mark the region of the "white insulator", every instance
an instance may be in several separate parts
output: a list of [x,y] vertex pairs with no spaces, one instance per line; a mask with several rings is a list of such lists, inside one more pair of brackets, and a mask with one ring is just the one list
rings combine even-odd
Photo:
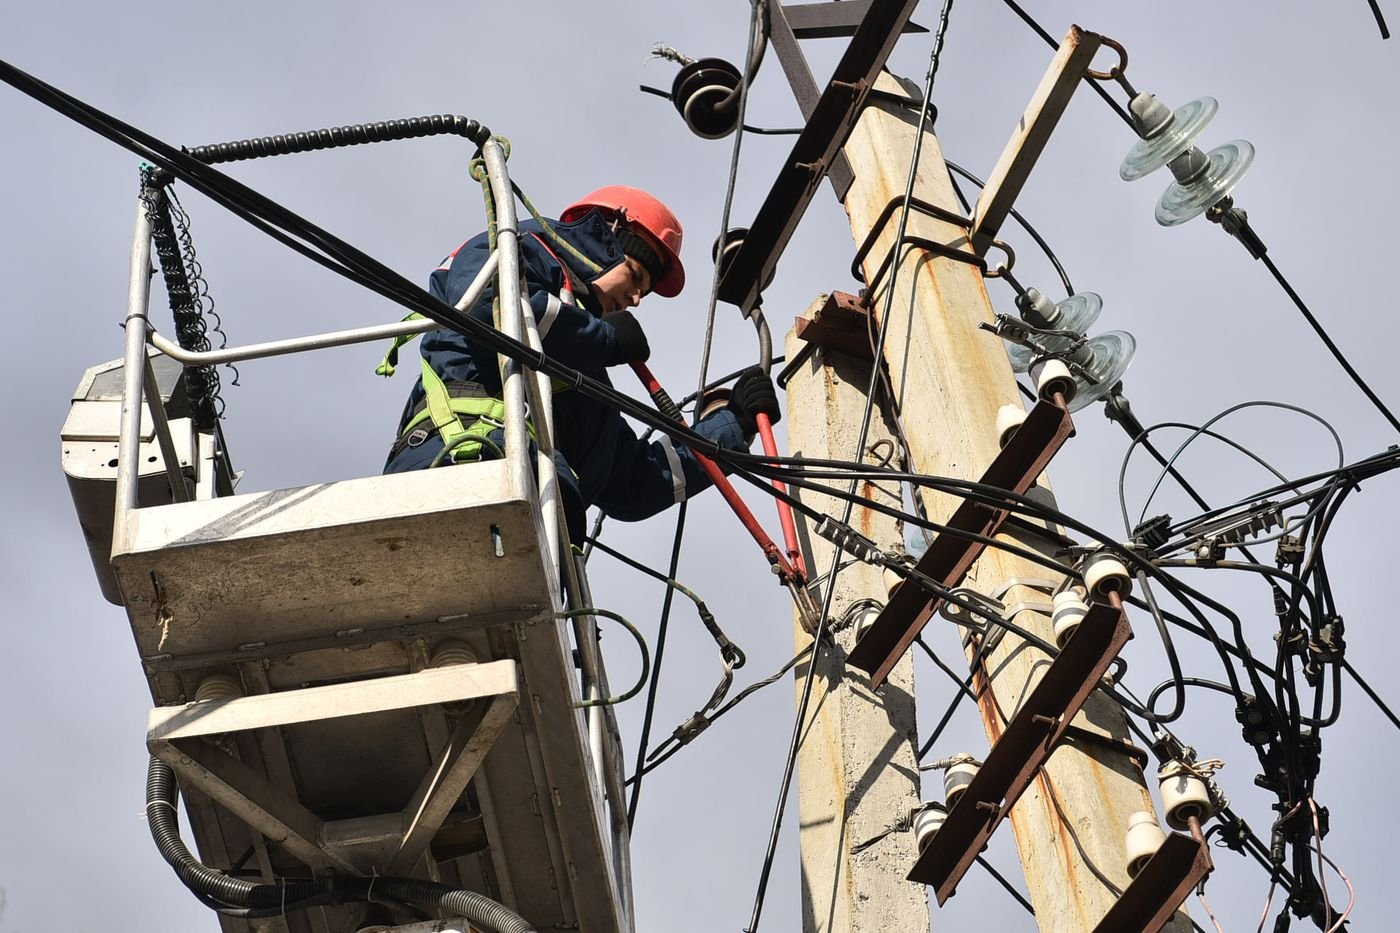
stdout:
[[429,668],[439,668],[451,665],[470,664],[478,663],[478,657],[473,649],[468,645],[458,640],[448,640],[438,645],[433,652],[429,664]]
[[882,611],[883,607],[875,603],[865,603],[858,611],[854,621],[855,635],[857,642],[861,639],[874,623]]
[[913,818],[913,830],[918,851],[922,852],[928,845],[946,820],[947,813],[942,804],[935,802],[925,802],[922,809]]
[[1062,396],[1066,404],[1072,400],[1076,392],[1077,384],[1069,368],[1062,360],[1051,358],[1041,360],[1031,365],[1029,372],[1037,387],[1038,397],[1043,401],[1053,401],[1057,393]]
[[944,773],[945,799],[948,810],[952,809],[980,769],[980,765],[969,756],[964,756],[963,759],[953,764]]
[[904,582],[904,578],[892,569],[886,567],[882,573],[882,578],[886,591],[888,597],[892,597],[896,589]]
[[1166,840],[1166,835],[1158,824],[1155,815],[1149,811],[1137,811],[1130,815],[1125,839],[1126,861],[1126,871],[1130,878],[1136,876]]
[[243,697],[245,693],[241,682],[238,677],[227,673],[216,673],[204,677],[197,686],[194,696],[194,701],[219,700]]
[[996,419],[996,429],[999,442],[1001,447],[1005,447],[1016,430],[1026,419],[1027,413],[1022,406],[1014,404],[1007,404],[999,408]]
[[1193,817],[1199,822],[1204,822],[1213,812],[1208,788],[1205,781],[1177,760],[1165,763],[1157,774],[1168,826],[1186,832],[1190,827],[1189,821]]
[[1124,564],[1109,554],[1102,552],[1092,557],[1084,572],[1085,589],[1092,596],[1106,601],[1110,593],[1117,593],[1120,598],[1126,598],[1132,590],[1132,578]]
[[1063,649],[1086,615],[1089,607],[1075,590],[1071,589],[1054,594],[1052,616],[1055,640],[1058,647]]

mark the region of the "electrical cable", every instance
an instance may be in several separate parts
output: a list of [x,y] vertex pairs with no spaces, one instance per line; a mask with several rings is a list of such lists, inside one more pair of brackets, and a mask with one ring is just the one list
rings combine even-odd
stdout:
[[693,591],[673,578],[667,576],[601,543],[596,541],[597,546],[606,553],[636,570],[660,580],[692,601],[703,626],[714,640],[720,652],[723,671],[719,685],[701,711],[707,711],[719,705],[727,694],[732,678],[732,671],[743,667],[746,662],[746,655],[739,646],[731,641],[721,629],[705,602]]
[[[738,693],[712,715],[695,719],[685,724],[652,752],[645,766],[640,768],[626,783],[632,784],[659,766],[687,745],[703,731],[753,693],[775,682],[804,659],[811,654],[813,645],[808,645],[772,675],[750,685]],[[695,726],[691,729],[685,729],[694,722]]]
[[1350,363],[1300,297],[1266,253],[1261,253],[1257,258],[1263,263],[1294,304],[1334,358],[1356,385],[1398,433],[1400,431],[1400,421],[1380,399]]
[[[653,676],[648,692],[634,770],[636,777],[630,792],[627,807],[627,819],[630,832],[634,825],[641,784],[640,777],[645,773],[642,769],[649,744],[660,680],[660,672],[666,644],[671,610],[676,590],[668,585],[663,602],[658,630],[656,658]],[[677,573],[687,513],[687,503],[683,502],[679,506],[670,560],[669,575],[673,579]],[[589,540],[590,546],[597,544],[597,536],[602,520],[601,511],[592,535]]]
[[1377,0],[1367,0],[1377,24],[1382,40],[1390,39],[1390,33],[1385,18]]
[[1371,686],[1367,683],[1347,660],[1343,658],[1339,663],[1342,669],[1351,676],[1356,683],[1398,730],[1400,730],[1400,719],[1379,696]]
[[980,854],[975,857],[975,862],[983,868],[1032,916],[1036,915],[1033,905],[1003,876]]
[[[979,696],[970,689],[975,677],[970,672],[965,678],[959,676],[940,661],[920,637],[918,641],[943,672],[958,686],[958,691],[948,703],[942,716],[916,753],[916,760],[921,761],[931,750],[949,724],[959,705],[966,699],[971,698],[975,703]],[[982,654],[987,643],[984,639],[979,644],[968,666],[975,668],[981,661]]]
[[1149,697],[1142,710],[1148,714],[1146,718],[1155,723],[1171,722],[1180,717],[1185,708],[1185,681],[1177,653],[1159,606],[1158,606],[1145,572],[1139,569],[1136,577],[1157,629],[1168,661],[1171,679],[1164,684],[1175,687],[1175,697],[1171,711],[1167,713],[1157,713],[1155,709],[1156,689]]
[[[1009,212],[1011,217],[1019,224],[1038,246],[1051,264],[1059,278],[1067,296],[1075,294],[1074,288],[1062,264],[1047,242],[1036,230],[1014,207]],[[962,176],[980,188],[985,188],[985,182],[963,167],[951,161],[945,160],[948,169]],[[964,211],[970,214],[972,209],[964,203]]]
[[[1195,431],[1188,443],[1200,436],[1206,436],[1225,444],[1244,454],[1285,483],[1288,479],[1268,462],[1238,442],[1225,435],[1207,429],[1201,426],[1180,422],[1159,422],[1144,430],[1132,440],[1120,466],[1119,481],[1119,502],[1125,530],[1130,534],[1135,528],[1130,519],[1126,503],[1126,474],[1131,454],[1137,446],[1147,447],[1147,438],[1151,433],[1169,428]],[[1181,483],[1181,479],[1175,468],[1175,462],[1184,448],[1185,444],[1169,458],[1159,457],[1162,469],[1151,492],[1144,502],[1138,522],[1141,523],[1164,477],[1171,476]],[[1209,507],[1202,501],[1197,503],[1209,511]]]
[[619,623],[632,635],[638,646],[641,654],[641,672],[637,683],[624,693],[606,698],[576,701],[572,705],[574,709],[585,709],[595,707],[616,705],[633,697],[645,686],[650,674],[650,654],[646,641],[638,629],[629,621],[615,612],[594,607],[587,607],[554,614],[556,618],[567,619],[596,616],[610,619]]
[[[696,393],[698,397],[703,397],[712,346],[722,268],[721,263],[715,262],[707,305],[705,332],[701,350]],[[744,133],[738,132],[734,137],[721,215],[719,239],[723,240],[728,234]],[[755,54],[755,44],[760,31],[760,19],[766,11],[766,0],[752,0],[752,12],[749,23],[748,42],[749,55],[748,68],[756,69],[762,57],[761,49]],[[742,126],[747,110],[748,96],[754,75],[753,71],[747,71],[736,88],[738,110],[736,123]],[[731,92],[719,106],[728,106],[735,92]]]
[[[1176,461],[1188,446],[1215,424],[1229,415],[1242,410],[1259,407],[1274,408],[1301,414],[1312,419],[1326,428],[1333,438],[1338,457],[1337,469],[1342,469],[1345,464],[1344,448],[1338,432],[1326,420],[1304,408],[1286,403],[1267,400],[1254,400],[1233,405],[1209,419],[1188,437],[1171,456],[1156,480],[1145,502],[1139,518],[1139,524],[1145,517],[1148,506],[1167,474],[1166,467],[1174,466]],[[1250,456],[1276,476],[1282,482],[1287,483],[1287,478],[1261,458],[1229,439],[1215,435],[1219,439],[1235,447]],[[1148,428],[1147,434],[1156,429]],[[1129,455],[1135,444],[1129,447]]]
[[[1204,617],[1196,613],[1202,624],[1202,628],[1195,633],[1200,634],[1206,634],[1216,646],[1222,657],[1222,661],[1225,663],[1227,672],[1231,670],[1228,657],[1229,648],[1228,644],[1224,643],[1205,622]],[[1267,671],[1267,667],[1260,665],[1256,662],[1250,661],[1251,673],[1253,677],[1253,670],[1257,668]],[[1239,632],[1238,617],[1231,615],[1226,617],[1233,619],[1236,623],[1236,631]],[[839,495],[839,491],[836,491],[827,489],[826,491]],[[866,502],[862,504],[873,508],[874,504]],[[1031,559],[1035,559],[1039,555],[1028,555]],[[1178,596],[1178,598],[1182,598],[1179,591],[1173,594]],[[909,516],[905,516],[905,520],[909,520]],[[1058,567],[1057,569],[1063,570],[1066,568]],[[1244,658],[1248,655],[1242,655]],[[1128,557],[1134,556],[1129,554]],[[1240,653],[1237,649],[1236,653]],[[1041,558],[1042,562],[1045,560]]]

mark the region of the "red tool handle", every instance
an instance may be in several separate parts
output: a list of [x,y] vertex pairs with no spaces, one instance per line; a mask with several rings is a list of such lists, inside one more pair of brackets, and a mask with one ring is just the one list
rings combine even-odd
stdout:
[[[714,461],[698,452],[691,450],[694,456],[746,529],[763,550],[768,560],[777,570],[784,583],[797,579],[793,566],[783,556],[775,542],[768,536],[718,465]],[[631,366],[658,408],[665,415],[683,424],[687,423],[678,407],[655,378],[644,362],[632,362]],[[771,438],[771,425],[768,432]]]
[[[780,499],[777,504],[785,543],[788,556],[794,568],[804,582],[806,578],[805,566],[802,559],[792,510],[790,504]],[[760,412],[755,418],[765,455],[771,458],[779,457],[779,453],[773,433],[771,421],[768,415]],[[771,483],[778,492],[786,494],[788,490],[786,484],[774,478]]]

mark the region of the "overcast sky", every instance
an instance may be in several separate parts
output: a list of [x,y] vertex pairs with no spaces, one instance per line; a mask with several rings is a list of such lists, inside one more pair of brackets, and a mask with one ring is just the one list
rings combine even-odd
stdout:
[[[743,2],[279,3],[132,5],[55,1],[7,5],[0,57],[178,146],[429,113],[465,113],[512,140],[511,175],[547,214],[602,183],[648,187],[683,217],[691,285],[682,298],[643,305],[656,373],[679,396],[693,388],[731,144],[692,137],[667,102],[638,92],[639,82],[668,88],[676,66],[647,58],[654,42],[741,62],[749,6]],[[144,724],[150,698],[123,612],[100,598],[59,465],[58,431],[84,368],[119,356],[138,159],[10,89],[0,89],[1,264],[9,333],[0,421],[5,444],[0,571],[7,633],[0,680],[0,932],[212,930],[215,922],[160,860],[143,824]],[[1154,4],[1034,0],[1026,5],[1056,37],[1074,22],[1124,43],[1132,81],[1175,107],[1207,93],[1221,102],[1203,145],[1247,138],[1259,153],[1237,195],[1277,263],[1380,397],[1400,406],[1392,327],[1396,45],[1382,41],[1364,1]],[[1151,217],[1167,174],[1125,185],[1116,170],[1134,137],[1094,94],[1080,90],[1017,205],[1059,254],[1076,287],[1104,296],[1100,329],[1131,330],[1140,350],[1125,385],[1141,420],[1199,422],[1240,401],[1269,398],[1311,408],[1337,428],[1353,461],[1396,442],[1394,434],[1331,360],[1261,264],[1204,219],[1164,230]],[[748,922],[794,706],[788,686],[759,693],[645,782],[633,844],[640,930],[737,930]],[[231,173],[418,281],[484,221],[464,142],[443,138],[233,165]],[[249,364],[226,392],[226,435],[248,489],[275,489],[378,472],[410,380],[376,378],[377,345]],[[403,311],[308,264],[187,189],[177,188],[232,345],[396,319]],[[945,155],[986,176],[1052,54],[1000,3],[955,6],[934,96]],[[1318,799],[1333,815],[1325,849],[1358,887],[1357,929],[1383,928],[1395,869],[1386,844],[1397,828],[1387,793],[1400,758],[1396,731],[1349,682],[1340,725],[1326,732]],[[711,493],[692,506],[680,574],[749,654],[742,684],[771,673],[792,653],[786,598],[721,501]],[[1398,645],[1388,593],[1397,481],[1371,479],[1340,514],[1326,551],[1355,666],[1390,700],[1400,704],[1388,667]],[[778,337],[820,291],[856,289],[846,271],[853,248],[842,211],[824,187],[785,256],[763,305]],[[1076,416],[1080,432],[1050,468],[1062,509],[1118,532],[1117,477],[1126,439],[1095,407]],[[1176,732],[1205,756],[1227,761],[1219,779],[1242,817],[1265,836],[1272,817],[1225,697],[1197,690]],[[719,672],[712,642],[678,604],[657,713],[657,740],[699,707]],[[1300,416],[1236,414],[1221,425],[1288,475],[1329,468],[1336,458],[1325,430]],[[1207,892],[1226,930],[1253,930],[1264,904],[1268,879],[1253,863],[1222,850]],[[947,908],[933,911],[935,928],[1035,929],[1026,914],[975,870]],[[1211,501],[1231,501],[1269,484],[1268,473],[1217,445],[1186,453],[1181,466]],[[662,587],[599,556],[593,574],[595,598],[655,633]],[[732,223],[750,222],[792,142],[788,136],[745,139]],[[1254,581],[1191,580],[1226,594],[1261,653],[1274,626],[1267,588]],[[800,117],[771,54],[750,98],[750,124],[792,127]],[[761,929],[800,929],[796,852],[782,846]],[[606,531],[612,545],[663,566],[675,525],[674,514]],[[721,304],[711,374],[754,361],[750,326]],[[1139,694],[1161,679],[1161,649],[1144,619],[1126,653]],[[1010,227],[1021,282],[1064,296],[1032,242]],[[922,726],[935,722],[952,688],[934,668],[918,667]],[[932,34],[902,39],[891,64],[921,82]],[[937,754],[986,750],[969,707]],[[987,856],[1020,883],[1009,831],[1001,832]],[[1136,516],[1154,476],[1144,465],[1129,471],[1128,501]],[[820,80],[842,50],[837,40],[807,44]],[[615,680],[635,670],[626,639],[607,639]],[[1183,645],[1188,674],[1219,677],[1208,653]],[[1164,487],[1150,512],[1193,513],[1177,490]],[[332,410],[342,421],[325,435],[299,414]],[[620,711],[629,744],[640,727],[640,699]],[[951,659],[957,639],[936,629],[930,640]],[[1011,311],[1011,290],[990,284],[995,306]],[[914,18],[935,27],[940,7],[925,2]],[[770,502],[753,495],[754,508],[777,531]],[[1327,888],[1344,905],[1345,887],[1332,875]]]

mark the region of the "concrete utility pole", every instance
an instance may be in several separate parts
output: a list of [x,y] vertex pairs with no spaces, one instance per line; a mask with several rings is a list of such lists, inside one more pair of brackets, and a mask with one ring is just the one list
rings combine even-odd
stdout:
[[[810,662],[818,665],[798,759],[800,839],[804,932],[927,933],[930,923],[927,890],[904,879],[916,856],[912,832],[893,832],[871,843],[919,804],[912,658],[901,659],[878,696],[846,672],[845,655],[855,640],[854,625],[834,634],[837,650],[824,652],[796,668],[799,700]],[[791,422],[788,440],[795,456],[876,461],[856,449],[871,371],[869,361],[824,350],[820,357],[794,374],[787,386]],[[842,619],[861,598],[885,599],[880,569],[856,563],[839,573],[832,603],[832,620]],[[859,509],[852,518],[858,530],[887,550],[898,545],[900,532],[896,519]],[[830,569],[833,547],[823,539],[811,536],[808,567],[815,576]],[[899,488],[863,483],[856,491],[865,498],[899,507]],[[804,492],[803,502],[827,514],[842,515],[843,501]],[[891,433],[877,409],[865,444],[892,443]],[[798,618],[793,629],[798,651],[813,643]],[[803,343],[789,333],[786,354],[792,359]]]
[[[999,450],[993,422],[1000,405],[1019,402],[1013,378],[1001,343],[976,325],[992,319],[992,308],[978,267],[910,247],[902,255],[890,318],[878,322],[888,333],[883,351],[919,472],[977,479]],[[1011,820],[1041,931],[1090,931],[1127,884],[1123,844],[1128,818],[1133,811],[1154,809],[1119,708],[1097,693],[1085,706],[1070,733],[1011,812]],[[845,843],[836,848],[834,832],[824,832],[816,821],[852,811],[852,799],[809,804],[809,796],[860,795],[879,783],[882,768],[906,781],[909,721],[891,715],[913,685],[908,673],[892,679],[866,713],[892,717],[864,739],[875,747],[852,762],[853,746],[808,734],[802,761],[803,858],[809,905],[830,905],[833,896],[812,886],[832,884],[831,863],[840,855],[840,871],[850,871],[849,845],[861,841],[847,826]],[[879,99],[867,107],[844,150],[856,177],[845,201],[855,240],[862,244],[887,204],[903,197],[919,108]],[[982,665],[992,686],[979,703],[988,739],[992,743],[1047,665],[1045,656],[1009,634]],[[1011,581],[1050,578],[1048,569],[991,548],[973,568],[963,585],[999,597],[1005,605],[1049,603],[1046,592]],[[790,425],[795,447],[810,455],[851,456],[838,444],[818,455],[817,432],[839,435],[839,430],[811,427],[814,421],[832,422],[844,391],[824,394],[794,379],[790,387]],[[960,214],[936,138],[930,131],[924,140],[913,196]],[[970,250],[963,228],[915,212],[906,233]],[[869,279],[893,246],[898,224],[897,213],[885,224],[864,263]],[[1032,608],[1017,612],[1013,621],[1052,641],[1048,613]],[[924,501],[933,521],[946,519],[959,501],[947,495],[926,493]],[[847,685],[839,690],[841,712],[819,702],[817,716],[839,716],[860,690]],[[894,919],[892,910],[885,922],[895,929],[922,929],[912,914]],[[860,929],[834,922],[838,909],[806,929]],[[885,75],[882,89],[907,97],[911,91]],[[889,273],[872,302],[877,314],[883,313]],[[888,851],[903,847],[912,865],[909,834],[900,834]],[[831,370],[820,366],[810,379],[819,385]],[[1181,912],[1167,930],[1189,929]],[[892,535],[856,526],[882,543]],[[883,887],[859,894],[879,901]],[[1028,538],[1018,544],[1045,547],[1044,543]],[[905,756],[894,768],[890,750]],[[857,375],[853,384],[863,389],[867,378]],[[895,670],[907,670],[907,656]]]

